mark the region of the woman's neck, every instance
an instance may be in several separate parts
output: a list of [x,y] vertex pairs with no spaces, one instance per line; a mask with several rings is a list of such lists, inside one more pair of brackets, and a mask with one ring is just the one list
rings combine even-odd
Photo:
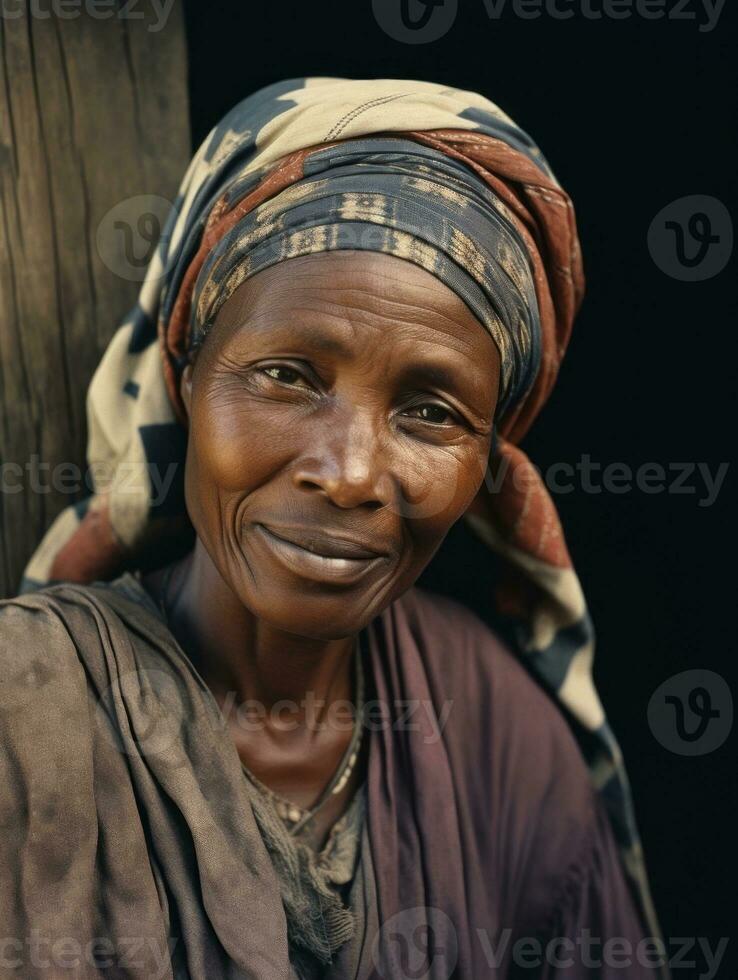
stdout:
[[[254,616],[225,583],[199,541],[192,552],[170,570],[150,576],[145,583],[152,593],[162,595],[170,629],[215,697],[242,762],[266,785],[301,808],[315,806],[346,752],[355,724],[352,702],[355,636],[333,640],[318,640],[281,631]],[[340,793],[328,801],[313,818],[313,833],[323,842],[332,823],[343,811],[364,774],[365,755]]]
[[319,721],[335,702],[351,700],[354,636],[331,640],[316,639],[285,632],[258,618],[245,606],[225,582],[199,540],[191,553],[177,564],[168,578],[165,600],[170,628],[219,702],[259,704],[267,714],[282,702],[293,720],[298,723],[311,713]]

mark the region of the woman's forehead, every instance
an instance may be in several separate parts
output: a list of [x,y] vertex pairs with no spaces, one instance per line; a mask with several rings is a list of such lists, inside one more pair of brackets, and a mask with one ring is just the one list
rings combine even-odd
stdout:
[[[417,342],[438,343],[460,351],[496,349],[488,332],[460,297],[426,270],[406,260],[382,253],[360,252],[324,252],[289,260],[263,270],[240,285],[222,307],[216,322],[247,330],[256,341],[258,334],[274,336],[304,334],[311,343],[327,353],[345,354],[351,344],[353,329],[360,326],[380,331],[383,343],[410,338]],[[367,340],[365,329],[359,340]]]

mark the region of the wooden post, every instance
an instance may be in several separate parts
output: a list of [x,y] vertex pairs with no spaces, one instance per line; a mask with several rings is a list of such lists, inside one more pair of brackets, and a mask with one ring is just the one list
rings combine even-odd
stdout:
[[52,519],[66,506],[85,496],[85,395],[89,380],[112,333],[135,301],[165,202],[172,201],[191,154],[183,12],[176,0],[165,18],[160,4],[59,3],[54,0],[4,0],[0,26],[0,246],[0,597],[15,594],[24,565]]

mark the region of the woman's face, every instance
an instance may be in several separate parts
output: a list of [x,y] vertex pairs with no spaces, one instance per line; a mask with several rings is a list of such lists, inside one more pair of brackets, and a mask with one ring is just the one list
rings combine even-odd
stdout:
[[490,336],[458,296],[422,268],[389,254],[337,250],[290,259],[262,271],[243,282],[223,306],[193,368],[183,374],[182,393],[190,419],[186,477],[186,505],[199,538],[228,586],[257,617],[285,631],[315,638],[331,639],[355,634],[413,584],[477,492],[485,473],[499,382],[499,353]]

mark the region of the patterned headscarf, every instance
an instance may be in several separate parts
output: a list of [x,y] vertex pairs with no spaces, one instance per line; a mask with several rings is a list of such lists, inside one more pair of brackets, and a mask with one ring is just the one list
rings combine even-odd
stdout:
[[241,181],[224,196],[225,216],[216,210],[211,231],[189,266],[171,314],[164,313],[168,350],[180,364],[185,350],[191,352],[201,345],[223,304],[244,280],[266,267],[290,257],[335,249],[366,249],[396,255],[424,267],[461,297],[493,337],[501,355],[501,395],[498,412],[527,391],[538,369],[540,330],[535,289],[524,243],[508,211],[491,189],[462,163],[442,153],[404,138],[376,138],[351,140],[315,150],[303,162],[303,178],[246,213],[232,203],[243,199],[244,189]]
[[[495,105],[478,94],[420,81],[299,78],[270,85],[236,105],[208,135],[188,167],[135,306],[115,334],[90,385],[88,396],[88,461],[96,484],[93,496],[57,517],[26,569],[24,592],[55,580],[89,581],[112,577],[156,540],[182,530],[182,474],[187,431],[177,388],[182,366],[195,356],[222,305],[240,283],[263,268],[294,256],[347,247],[387,252],[422,266],[451,287],[467,304],[500,349],[502,380],[490,466],[496,477],[494,493],[484,483],[464,518],[500,559],[505,573],[493,597],[497,613],[514,626],[515,649],[530,671],[571,716],[594,780],[607,804],[630,881],[651,935],[658,933],[620,750],[606,720],[592,680],[593,634],[583,595],[569,556],[555,506],[537,470],[517,445],[551,392],[583,294],[584,281],[573,207],[534,141]],[[167,494],[163,485],[171,472],[175,476]]]

